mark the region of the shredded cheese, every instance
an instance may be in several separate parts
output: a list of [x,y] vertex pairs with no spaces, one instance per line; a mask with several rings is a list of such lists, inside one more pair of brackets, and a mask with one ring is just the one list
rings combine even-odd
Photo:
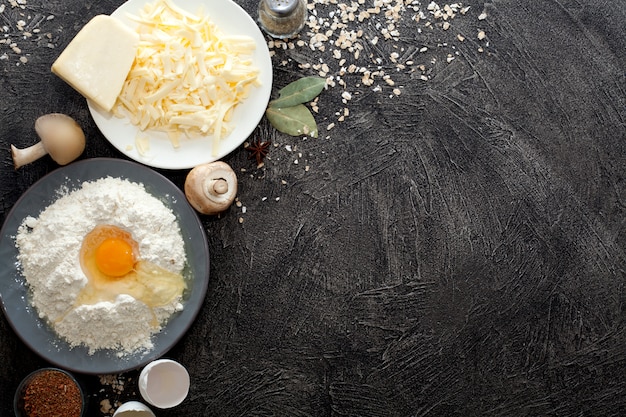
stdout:
[[134,63],[127,77],[113,112],[120,117],[126,116],[143,131],[152,129],[166,132],[174,147],[179,147],[182,137],[213,136],[212,153],[217,154],[220,141],[232,131],[231,116],[236,106],[248,97],[252,88],[260,85],[258,78],[259,70],[250,59],[256,47],[254,40],[247,36],[226,36],[211,20],[201,12],[196,15],[186,12],[168,0],[158,0],[142,9],[139,16],[129,17],[138,23],[137,30],[140,40]]

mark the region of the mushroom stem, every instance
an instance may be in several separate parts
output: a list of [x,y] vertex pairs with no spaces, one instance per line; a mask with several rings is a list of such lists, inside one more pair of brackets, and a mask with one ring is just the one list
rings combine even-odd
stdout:
[[204,177],[197,179],[201,184],[202,191],[207,202],[211,202],[214,204],[221,204],[231,199],[232,195],[232,189],[237,190],[236,182],[231,178],[226,178],[226,173],[216,169],[215,171],[206,173]]
[[11,152],[14,163],[15,170],[25,165],[29,164],[38,159],[44,156],[48,153],[45,147],[42,142],[39,142],[27,148],[20,149],[11,144]]
[[[228,191],[228,183],[225,179],[221,178],[220,179],[212,180],[211,194],[221,195],[227,193]],[[209,183],[211,182],[210,180]]]

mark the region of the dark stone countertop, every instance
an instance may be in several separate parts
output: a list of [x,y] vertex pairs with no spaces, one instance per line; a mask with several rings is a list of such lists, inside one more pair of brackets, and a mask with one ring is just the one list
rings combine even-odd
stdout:
[[[626,2],[601,0],[555,1],[469,1],[470,10],[446,21],[436,18],[422,1],[422,19],[409,3],[397,8],[400,19],[391,29],[396,1],[379,1],[384,10],[363,20],[347,19],[345,35],[364,31],[357,42],[360,56],[334,45],[340,27],[318,48],[311,48],[306,28],[292,47],[273,48],[275,90],[300,77],[328,69],[336,85],[320,94],[316,116],[320,138],[296,138],[275,132],[264,118],[253,136],[274,143],[264,167],[257,169],[242,146],[223,159],[239,172],[239,198],[246,210],[234,206],[220,217],[202,217],[211,252],[211,276],[205,303],[187,335],[166,354],[187,366],[193,383],[187,401],[174,409],[156,411],[161,416],[626,416],[626,35]],[[33,124],[38,115],[57,111],[73,116],[86,131],[88,146],[81,159],[103,156],[125,158],[100,135],[81,96],[49,72],[51,64],[62,49],[94,14],[113,12],[122,1],[64,0],[0,1],[0,221],[33,182],[58,167],[48,157],[14,171],[8,146],[35,143]],[[0,319],[0,416],[11,416],[12,396],[21,377],[46,363],[21,342],[2,315]],[[135,372],[116,376],[125,386],[121,390],[86,376],[93,398],[91,416],[99,416],[98,401],[136,399]],[[318,22],[327,21],[340,6],[315,4]],[[361,71],[383,71],[395,85],[376,74],[372,85],[363,85]],[[182,188],[186,171],[160,171]],[[248,13],[256,15],[256,1],[239,0]],[[373,0],[361,4],[359,10],[373,6]]]

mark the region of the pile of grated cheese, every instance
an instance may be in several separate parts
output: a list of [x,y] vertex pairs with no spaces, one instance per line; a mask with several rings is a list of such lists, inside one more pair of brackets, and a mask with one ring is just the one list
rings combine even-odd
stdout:
[[119,117],[126,116],[143,131],[151,129],[166,132],[174,147],[180,146],[180,140],[183,135],[190,138],[209,135],[213,136],[212,153],[216,154],[221,140],[233,130],[231,119],[233,111],[237,105],[247,98],[252,88],[260,85],[258,78],[259,70],[251,59],[256,46],[252,37],[226,35],[206,16],[201,13],[194,15],[181,9],[168,0],[158,0],[142,9],[139,16],[130,16],[138,24],[137,31],[141,37],[135,60],[113,111]]

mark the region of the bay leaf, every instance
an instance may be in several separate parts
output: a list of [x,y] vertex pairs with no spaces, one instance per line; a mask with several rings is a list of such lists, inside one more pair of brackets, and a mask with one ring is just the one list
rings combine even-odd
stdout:
[[321,93],[326,84],[326,79],[318,77],[304,77],[289,84],[280,90],[279,91],[279,98],[274,100],[269,103],[269,107],[284,108],[306,103],[311,101]]
[[310,110],[303,104],[286,107],[269,107],[266,111],[266,117],[275,129],[283,133],[295,136],[307,135],[315,138],[318,137],[318,130],[316,122]]

